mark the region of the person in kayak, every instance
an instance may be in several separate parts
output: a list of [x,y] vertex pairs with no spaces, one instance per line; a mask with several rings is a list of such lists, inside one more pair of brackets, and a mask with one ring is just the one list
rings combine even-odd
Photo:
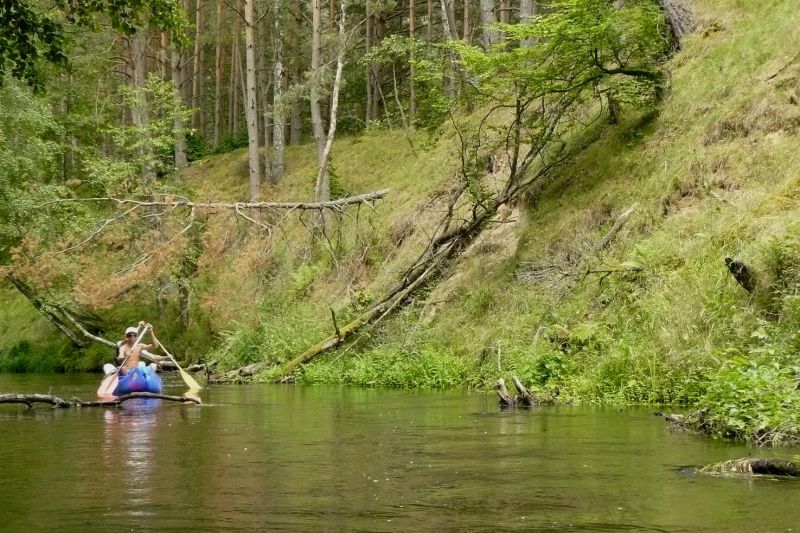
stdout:
[[145,344],[141,342],[134,347],[134,344],[139,336],[139,328],[131,326],[126,329],[124,340],[117,343],[117,350],[116,365],[122,365],[119,374],[124,376],[130,370],[137,367],[142,353],[155,362],[151,363],[155,371],[156,362],[167,360],[167,357],[152,354],[149,350],[153,350],[159,347],[159,344],[153,335],[153,330],[152,325],[140,322],[139,327],[143,326],[149,330],[152,337],[152,344]]

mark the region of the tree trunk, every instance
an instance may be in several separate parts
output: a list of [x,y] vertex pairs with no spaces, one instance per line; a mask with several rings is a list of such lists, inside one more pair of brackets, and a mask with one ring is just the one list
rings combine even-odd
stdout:
[[212,146],[214,150],[218,149],[220,139],[222,116],[222,67],[224,46],[223,41],[223,24],[224,4],[223,0],[217,0],[217,7],[215,57],[215,89],[214,112],[214,125]]
[[[414,84],[415,71],[413,63],[415,58],[413,51],[410,54],[409,93],[409,114],[412,120],[416,114],[415,82]],[[415,38],[415,0],[409,0],[409,38],[413,41]]]
[[433,6],[433,0],[427,0],[427,11],[426,32],[428,51],[430,53],[433,41],[433,15],[434,11]]
[[490,46],[499,41],[500,36],[498,30],[491,26],[497,22],[494,11],[494,0],[480,0],[480,21],[482,28],[482,43],[484,48],[486,49],[490,48]]
[[315,201],[320,202],[324,202],[330,200],[330,181],[328,169],[328,162],[332,145],[335,135],[337,123],[337,113],[339,96],[344,60],[345,48],[346,46],[344,29],[345,25],[345,15],[344,6],[342,6],[339,35],[340,40],[337,58],[337,65],[331,99],[331,105],[328,132],[326,142],[320,157],[319,168],[315,190]]
[[198,129],[202,132],[203,97],[202,93],[203,89],[203,48],[202,43],[204,26],[205,12],[204,0],[197,0],[196,5],[194,49],[192,79],[192,91],[191,106],[195,111],[192,116],[192,127]]
[[[184,128],[183,119],[180,113],[176,113],[173,125],[175,142],[174,151],[174,162],[175,168],[179,170],[184,168],[188,165],[187,158],[186,133]],[[181,104],[181,94],[180,89],[182,85],[182,70],[180,66],[180,53],[174,41],[170,47],[171,69],[171,77],[174,88],[174,97],[176,106]]]
[[254,29],[254,0],[245,0],[245,33],[246,85],[246,115],[248,138],[249,182],[249,192],[251,200],[255,200],[258,196],[261,184],[259,150],[258,120],[256,98],[256,79],[254,46],[255,42]]
[[[445,39],[446,43],[455,39],[456,32],[453,20],[452,8],[449,0],[441,0],[442,22]],[[449,55],[450,59],[447,77],[447,92],[450,97],[454,97],[458,92],[458,78],[459,67],[453,51],[449,51]]]
[[161,32],[160,48],[158,53],[159,57],[159,72],[162,79],[166,80],[168,75],[167,73],[170,66],[170,60],[168,48],[168,34],[165,32]]
[[316,149],[318,163],[321,163],[323,154],[325,141],[320,106],[320,90],[322,69],[321,60],[321,11],[320,0],[312,0],[312,22],[311,51],[311,73],[310,96],[311,118],[313,132]]
[[282,28],[278,14],[281,8],[281,0],[273,0],[276,14],[273,36],[274,49],[273,92],[273,147],[272,168],[270,174],[270,184],[275,185],[282,179],[284,171],[284,146],[285,118],[283,98],[283,52],[282,48],[283,42]]
[[138,127],[143,138],[140,152],[143,162],[141,170],[145,179],[155,179],[155,172],[152,166],[153,152],[149,134],[149,111],[145,88],[147,77],[148,30],[145,26],[139,28],[128,38],[131,63],[131,79],[135,95],[134,103],[131,107],[131,117],[133,125]]
[[[366,85],[365,122],[368,128],[370,122],[372,119],[372,101],[373,97],[372,90],[372,78],[373,68],[371,64],[367,64],[366,69]],[[366,8],[367,10],[365,24],[365,53],[369,54],[371,48],[372,32],[372,15],[367,4]],[[412,2],[415,0],[409,0]]]
[[[530,21],[531,17],[537,13],[537,5],[536,0],[521,0],[520,5],[520,24],[526,24]],[[533,38],[527,38],[520,41],[520,46],[524,48],[530,47],[533,43]]]
[[228,131],[235,136],[238,132],[239,102],[239,71],[238,67],[239,63],[239,17],[235,15],[232,27],[230,72],[229,83],[229,102]]
[[686,36],[693,31],[695,26],[694,15],[690,4],[688,0],[657,0],[664,10],[674,38],[678,48],[681,47]]
[[510,23],[511,18],[510,7],[510,0],[500,0],[499,17],[500,22],[506,24]]
[[272,171],[271,156],[272,137],[271,132],[272,122],[271,118],[270,93],[272,82],[272,77],[267,57],[269,47],[270,21],[265,14],[256,18],[262,23],[258,27],[256,42],[260,45],[256,47],[257,69],[257,103],[260,110],[259,119],[259,128],[263,149],[263,155],[264,181],[270,180]]
[[[292,60],[292,69],[291,82],[294,87],[299,86],[301,82],[301,54],[299,53],[299,37],[302,26],[302,0],[297,0],[297,4],[294,11],[293,16],[294,31],[290,37],[292,55],[294,56]],[[302,139],[302,124],[300,106],[301,100],[295,96],[291,101],[290,139],[290,145],[297,145],[301,143]]]
[[464,0],[463,23],[463,33],[462,37],[465,42],[469,44],[471,43],[471,7],[473,0]]

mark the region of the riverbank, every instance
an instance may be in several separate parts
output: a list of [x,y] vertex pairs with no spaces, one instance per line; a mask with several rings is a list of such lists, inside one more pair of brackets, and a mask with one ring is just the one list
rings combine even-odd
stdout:
[[[710,409],[715,415],[714,435],[751,439],[758,427],[796,428],[796,391],[791,388],[799,346],[794,333],[799,327],[800,244],[800,172],[799,134],[800,60],[791,52],[800,48],[794,2],[777,0],[758,5],[728,0],[696,2],[697,31],[668,65],[669,85],[657,110],[622,113],[617,125],[598,124],[588,133],[594,141],[528,198],[502,214],[440,279],[406,305],[333,352],[319,356],[295,374],[301,383],[410,388],[491,388],[498,377],[516,375],[543,395],[558,391],[560,401],[622,405],[675,403]],[[333,155],[334,181],[341,196],[391,188],[386,200],[341,219],[338,234],[312,243],[306,224],[293,218],[274,239],[236,217],[207,217],[173,279],[160,285],[149,270],[116,283],[97,283],[120,264],[104,266],[99,256],[75,288],[77,300],[105,315],[109,337],[146,316],[182,358],[217,357],[224,371],[260,361],[268,364],[256,381],[274,380],[284,363],[333,333],[332,308],[340,325],[357,316],[392,284],[424,249],[458,169],[455,136],[445,127],[434,135],[379,130],[337,140]],[[237,199],[246,196],[246,153],[242,150],[197,161],[174,185],[191,198]],[[7,324],[0,351],[0,368],[10,369],[56,335],[16,296],[0,322]],[[311,198],[314,171],[313,146],[290,147],[285,180],[264,194],[267,199],[289,200]],[[57,340],[53,368],[67,370],[96,367],[107,353],[98,348],[77,357]],[[732,276],[724,259],[736,258],[753,274],[749,290]],[[177,299],[180,282],[191,290],[189,317],[181,317]],[[504,160],[498,155],[487,179],[502,175]]]

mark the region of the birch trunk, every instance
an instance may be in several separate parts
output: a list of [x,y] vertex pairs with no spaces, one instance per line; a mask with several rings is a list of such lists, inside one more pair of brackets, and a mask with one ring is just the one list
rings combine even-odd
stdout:
[[[322,202],[330,200],[330,179],[328,169],[328,162],[332,145],[335,135],[337,123],[337,115],[339,96],[344,60],[346,42],[345,41],[345,13],[344,6],[342,5],[340,22],[339,23],[339,49],[337,57],[337,65],[332,92],[328,134],[320,155],[319,170],[317,178],[315,194],[315,201]],[[316,2],[320,0],[313,0]]]
[[254,0],[245,0],[245,23],[246,101],[246,117],[248,137],[249,183],[250,200],[255,200],[258,196],[261,184],[259,150],[258,120],[256,98],[256,80],[254,44],[255,40],[254,31]]

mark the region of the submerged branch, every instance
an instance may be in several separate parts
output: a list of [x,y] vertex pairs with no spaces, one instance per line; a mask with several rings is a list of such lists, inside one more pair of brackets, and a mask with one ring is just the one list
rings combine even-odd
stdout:
[[59,408],[82,407],[102,407],[117,406],[126,401],[139,398],[158,399],[186,403],[203,404],[199,397],[184,396],[179,396],[142,392],[135,392],[112,399],[93,401],[85,401],[75,398],[68,400],[54,395],[46,394],[22,394],[18,393],[0,394],[0,404],[8,404],[15,403],[26,404],[30,409],[36,403],[46,403]]

